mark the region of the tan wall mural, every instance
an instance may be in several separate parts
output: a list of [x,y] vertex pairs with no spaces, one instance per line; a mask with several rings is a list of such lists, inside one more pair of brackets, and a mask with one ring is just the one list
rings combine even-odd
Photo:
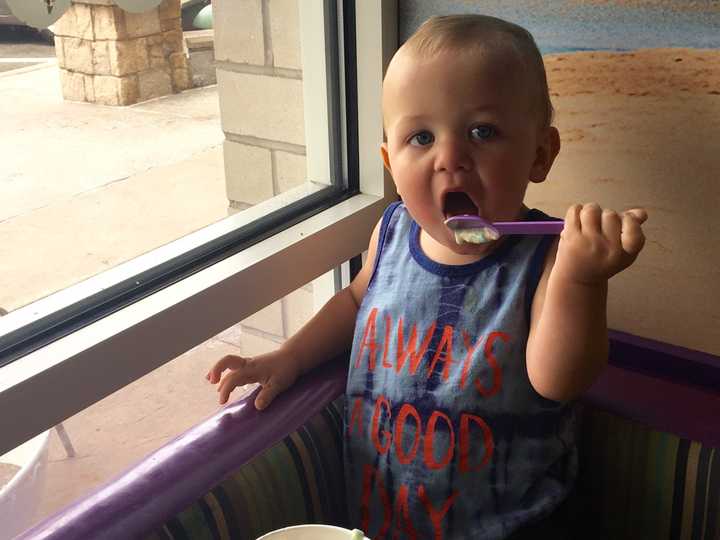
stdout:
[[720,31],[720,7],[717,3],[662,0],[611,1],[602,0],[539,2],[534,0],[441,2],[400,0],[401,40],[427,17],[436,14],[475,12],[496,16],[515,22],[532,31],[543,54],[563,147],[547,181],[528,189],[527,204],[562,218],[569,204],[593,201],[620,210],[635,206],[647,207],[650,217],[645,226],[647,245],[634,267],[610,280],[609,327],[638,335],[720,355],[720,180]]

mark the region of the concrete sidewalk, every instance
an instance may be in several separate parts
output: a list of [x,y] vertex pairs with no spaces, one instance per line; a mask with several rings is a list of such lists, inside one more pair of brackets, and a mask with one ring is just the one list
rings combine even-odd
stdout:
[[[216,86],[199,88],[125,108],[68,102],[62,100],[57,66],[47,65],[38,68],[0,73],[0,194],[0,282],[14,285],[0,289],[0,306],[9,311],[227,216],[221,144],[223,140]],[[47,272],[47,261],[53,261],[53,272]]]
[[[125,108],[66,102],[62,100],[57,69],[54,64],[0,73],[0,283],[0,306],[11,310],[225,217],[228,206],[225,190],[220,119],[216,87],[204,87]],[[68,458],[56,432],[52,431],[47,486],[38,503],[37,519],[43,518],[106,481],[217,409],[217,394],[203,376],[216,360],[228,353],[256,354],[277,347],[277,343],[241,331],[239,324],[63,422],[77,455]]]

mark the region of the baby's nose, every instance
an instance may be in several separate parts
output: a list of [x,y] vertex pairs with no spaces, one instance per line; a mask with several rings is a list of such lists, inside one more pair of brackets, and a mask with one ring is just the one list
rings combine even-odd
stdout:
[[436,172],[454,172],[460,170],[470,170],[472,164],[469,151],[465,142],[454,138],[450,138],[435,145],[436,151],[436,157],[435,168]]

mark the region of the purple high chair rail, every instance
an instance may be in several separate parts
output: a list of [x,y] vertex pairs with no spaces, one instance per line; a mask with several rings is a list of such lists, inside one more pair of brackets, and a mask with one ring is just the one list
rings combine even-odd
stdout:
[[345,390],[347,360],[344,356],[303,377],[289,390],[279,395],[268,410],[258,412],[253,405],[257,390],[250,396],[227,405],[212,416],[171,441],[102,487],[19,536],[16,540],[44,539],[61,540],[126,540],[142,537],[209,491],[239,466],[296,430]]
[[[19,536],[19,539],[85,540],[89,539],[120,540],[143,537],[201,497],[241,465],[300,427],[344,391],[348,361],[346,356],[324,365],[303,377],[289,390],[279,395],[268,410],[259,412],[253,406],[255,394],[232,403],[168,443],[110,482]],[[714,447],[720,447],[720,423],[716,420],[720,406],[720,360],[717,356],[611,330],[610,365],[581,401],[664,431]]]

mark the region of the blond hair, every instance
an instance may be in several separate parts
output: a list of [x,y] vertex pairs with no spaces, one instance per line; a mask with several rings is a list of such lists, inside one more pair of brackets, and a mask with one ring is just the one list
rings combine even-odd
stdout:
[[482,15],[467,14],[463,15],[435,16],[425,21],[403,45],[403,49],[423,57],[431,57],[441,52],[450,51],[486,52],[509,51],[525,64],[536,84],[538,105],[541,120],[545,127],[550,126],[552,122],[554,111],[550,98],[546,74],[542,56],[532,35],[520,26],[498,18]]

